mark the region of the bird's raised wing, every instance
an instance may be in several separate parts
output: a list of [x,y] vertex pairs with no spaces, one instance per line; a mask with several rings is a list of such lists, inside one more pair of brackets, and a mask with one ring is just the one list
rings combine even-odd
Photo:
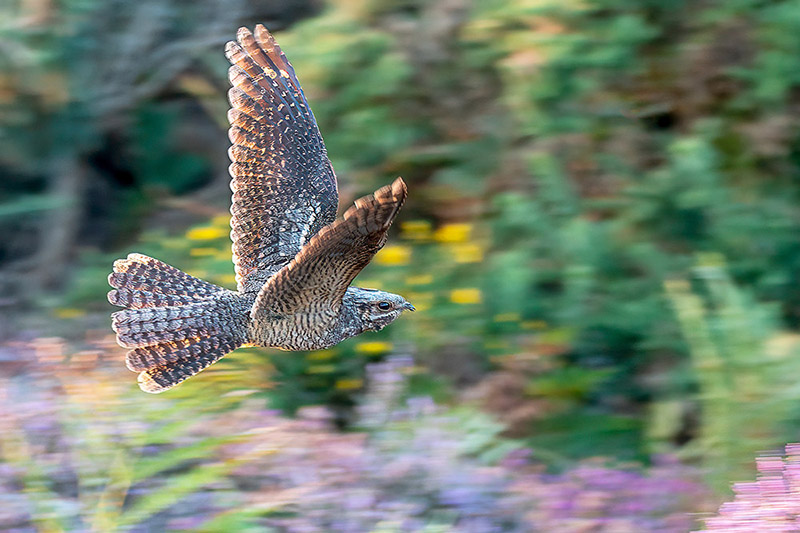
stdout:
[[244,27],[239,29],[236,42],[227,42],[226,54],[232,65],[229,70],[229,78],[233,87],[229,90],[230,110],[228,116],[231,125],[229,135],[232,145],[229,150],[232,197],[231,237],[238,290],[244,293],[257,293],[269,277],[289,262],[312,236],[335,219],[338,202],[336,178],[315,120],[292,67],[270,33],[261,25],[257,25],[254,34]]
[[297,256],[270,279],[260,291],[251,312],[252,319],[257,319],[262,316],[278,317],[294,314],[309,315],[309,326],[316,325],[323,329],[337,316],[346,290],[356,276],[370,261],[375,254],[385,243],[388,229],[402,205],[407,195],[406,184],[399,178],[390,185],[384,186],[372,195],[360,198],[347,210],[342,218],[323,228],[305,245]]

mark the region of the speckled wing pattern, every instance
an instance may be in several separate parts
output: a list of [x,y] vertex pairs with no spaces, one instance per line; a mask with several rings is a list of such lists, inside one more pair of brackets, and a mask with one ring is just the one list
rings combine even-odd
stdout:
[[304,316],[309,333],[329,329],[331,321],[336,319],[346,290],[356,276],[370,261],[377,251],[383,247],[387,237],[387,231],[407,196],[407,188],[402,179],[398,178],[390,185],[384,186],[371,195],[360,198],[347,210],[342,218],[325,227],[308,242],[294,259],[271,278],[260,291],[250,315],[256,322],[260,319],[268,320],[275,316],[296,315]]
[[232,145],[229,150],[232,197],[231,235],[238,290],[245,294],[256,294],[271,275],[286,265],[319,230],[334,221],[338,204],[336,179],[317,125],[292,67],[270,33],[261,25],[257,25],[253,34],[244,27],[239,30],[236,42],[228,42],[225,53],[232,64],[228,72],[232,87],[229,92],[231,107],[228,117],[231,124],[229,135]]

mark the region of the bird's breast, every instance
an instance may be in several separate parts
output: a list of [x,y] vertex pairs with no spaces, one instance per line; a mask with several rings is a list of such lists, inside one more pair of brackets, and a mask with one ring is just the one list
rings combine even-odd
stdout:
[[248,332],[251,343],[258,346],[271,347],[286,350],[312,350],[326,348],[334,344],[330,342],[330,325],[317,319],[313,315],[301,314],[293,315],[258,317],[250,321]]

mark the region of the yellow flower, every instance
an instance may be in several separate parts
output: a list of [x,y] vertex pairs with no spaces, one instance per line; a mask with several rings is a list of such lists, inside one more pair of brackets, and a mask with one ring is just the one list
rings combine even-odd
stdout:
[[472,243],[465,243],[461,244],[455,244],[451,246],[452,254],[456,263],[477,263],[483,260],[483,251],[479,245]]
[[436,241],[444,243],[459,243],[468,241],[470,237],[472,228],[470,224],[461,223],[445,224],[435,231],[434,237]]
[[406,221],[401,224],[401,238],[414,241],[425,241],[431,239],[431,222],[424,220],[416,220],[414,221]]
[[84,310],[75,308],[59,308],[54,311],[55,316],[60,319],[72,319],[80,317],[85,315],[86,313]]
[[364,342],[357,344],[355,348],[358,353],[369,355],[376,355],[385,353],[391,351],[393,347],[392,343],[379,341],[374,341],[370,342]]
[[450,300],[454,303],[462,305],[475,304],[481,303],[482,299],[481,291],[476,288],[464,288],[462,289],[455,289],[450,292]]
[[396,265],[404,265],[409,263],[412,251],[410,247],[399,245],[394,245],[390,246],[387,246],[377,253],[375,260],[378,264],[393,266]]
[[355,378],[353,379],[340,379],[336,381],[335,386],[336,390],[351,390],[360,389],[363,385],[363,380]]
[[217,252],[216,248],[206,247],[202,247],[198,248],[192,248],[190,251],[190,255],[193,257],[199,257],[214,256]]
[[433,283],[433,276],[430,274],[423,274],[421,275],[410,276],[405,280],[407,285],[427,285]]
[[225,229],[214,227],[199,227],[191,229],[187,232],[186,237],[190,240],[212,240],[226,236],[230,233]]

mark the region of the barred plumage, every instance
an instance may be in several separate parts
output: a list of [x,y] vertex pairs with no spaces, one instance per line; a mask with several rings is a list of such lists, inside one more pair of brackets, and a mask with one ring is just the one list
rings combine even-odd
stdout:
[[193,303],[187,305],[144,309],[130,309],[112,314],[112,327],[117,334],[119,343],[126,347],[136,347],[183,339],[195,336],[192,332],[198,332],[203,335],[215,334],[224,330],[226,325],[231,322],[233,317],[228,312],[225,300],[211,299],[211,300]]
[[219,344],[215,347],[206,348],[191,357],[184,358],[149,369],[140,373],[138,379],[139,386],[143,391],[151,393],[158,393],[168,389],[203,370],[239,346],[232,342]]
[[126,364],[133,371],[150,371],[164,365],[180,366],[184,371],[165,372],[159,375],[160,390],[167,386],[167,377],[178,379],[173,385],[190,376],[189,369],[200,368],[194,363],[182,365],[182,359],[207,358],[205,353],[219,354],[215,360],[242,344],[246,337],[246,316],[250,303],[235,293],[189,275],[165,263],[141,254],[130,254],[127,259],[116,261],[108,282],[116,289],[109,292],[108,298],[111,303],[129,308],[112,314],[112,327],[117,334],[117,341],[122,347],[134,348],[127,353]]
[[125,365],[139,373],[139,386],[146,392],[161,392],[194,375],[244,343],[288,349],[325,348],[364,331],[380,329],[413,307],[398,295],[348,286],[384,243],[388,229],[405,199],[406,187],[401,179],[355,202],[341,220],[335,221],[338,198],[336,179],[316,122],[290,63],[268,31],[259,24],[253,33],[242,27],[237,34],[237,42],[229,42],[225,50],[230,63],[230,120],[231,232],[237,287],[236,293],[192,276],[162,262],[140,254],[130,254],[127,259],[116,261],[109,277],[109,303],[127,308],[112,315],[112,325],[120,345],[129,348]]
[[157,368],[184,359],[196,358],[209,351],[218,351],[228,347],[230,352],[243,343],[225,335],[208,336],[201,332],[195,337],[149,346],[145,346],[129,351],[126,357],[126,366],[132,371],[143,371]]
[[256,294],[269,277],[294,257],[309,238],[335,219],[338,201],[336,179],[315,120],[292,67],[269,32],[259,24],[254,34],[242,27],[237,34],[238,42],[228,42],[225,53],[232,64],[228,74],[232,85],[228,95],[232,108],[228,116],[231,123],[229,135],[233,147],[229,150],[232,196],[231,220],[234,260],[239,291]]
[[[252,318],[257,320],[270,315],[308,314],[321,313],[324,309],[333,321],[337,315],[345,292],[355,277],[368,263],[385,242],[386,231],[405,200],[407,192],[404,182],[398,178],[393,184],[380,188],[374,195],[358,199],[354,206],[347,210],[343,218],[324,228],[308,242],[289,264],[269,279],[260,290],[251,313]],[[321,322],[316,326],[324,330],[332,325]]]
[[[156,259],[137,253],[130,253],[126,259],[121,259],[114,262],[113,270],[108,279],[110,285],[118,290],[109,292],[109,300],[114,299],[120,303],[112,302],[116,305],[138,308],[162,306],[156,298],[170,296],[190,296],[193,300],[202,297],[210,297],[224,289],[208,282],[192,276]],[[144,299],[141,304],[131,305],[133,295],[142,292],[154,296],[151,301],[140,295],[135,298]]]

